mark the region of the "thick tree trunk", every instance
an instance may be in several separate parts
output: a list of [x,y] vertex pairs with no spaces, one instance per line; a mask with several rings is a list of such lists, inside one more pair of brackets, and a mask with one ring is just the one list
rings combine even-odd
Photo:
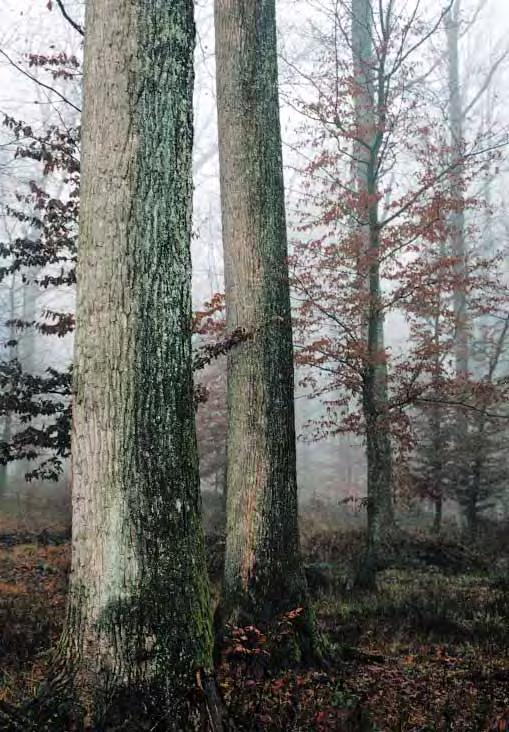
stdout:
[[77,675],[76,686],[97,720],[108,704],[122,698],[138,710],[146,704],[159,714],[164,729],[188,729],[189,690],[208,688],[206,678],[212,668],[212,638],[209,591],[205,561],[194,416],[191,353],[191,265],[190,261],[192,116],[194,27],[192,0],[146,3],[139,0],[96,0],[87,2],[84,79],[83,151],[72,445],[73,513],[72,564],[68,616],[63,645]]
[[378,197],[378,159],[385,122],[385,104],[378,76],[382,72],[377,67],[373,47],[373,12],[370,0],[352,0],[352,25],[351,29],[353,70],[356,87],[354,99],[356,138],[353,145],[356,189],[359,198],[358,223],[360,240],[358,268],[360,287],[365,290],[365,313],[361,326],[366,339],[366,362],[363,383],[363,408],[366,431],[367,461],[367,475],[368,555],[359,577],[360,584],[372,584],[379,545],[390,535],[395,525],[392,501],[392,452],[388,415],[388,381],[384,342],[384,317],[381,300],[380,251]]
[[244,328],[252,337],[230,352],[228,362],[227,539],[224,582],[224,606],[227,619],[237,622],[270,622],[279,614],[293,608],[306,606],[306,590],[299,549],[295,449],[293,356],[278,93],[275,14],[275,0],[215,0],[218,116],[227,315],[228,330]]

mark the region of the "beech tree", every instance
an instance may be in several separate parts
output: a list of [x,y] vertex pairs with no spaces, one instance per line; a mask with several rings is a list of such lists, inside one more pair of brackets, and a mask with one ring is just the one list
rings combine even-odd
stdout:
[[190,280],[192,112],[194,30],[192,0],[151,4],[103,0],[87,3],[84,72],[84,107],[82,133],[82,168],[72,438],[73,527],[72,562],[67,623],[62,644],[76,678],[76,687],[97,725],[108,705],[119,702],[147,708],[164,729],[188,728],[192,689],[208,691],[212,664],[212,642],[210,601],[203,542],[193,401]]
[[275,8],[275,0],[215,0],[218,117],[227,327],[229,332],[242,328],[250,337],[228,354],[227,536],[223,592],[225,618],[237,622],[269,622],[289,609],[306,608],[306,587],[300,558],[297,505],[293,356],[279,106]]
[[[301,149],[303,160],[303,193],[292,257],[299,364],[305,369],[302,384],[310,395],[323,399],[324,413],[310,424],[309,437],[318,439],[350,430],[365,438],[367,470],[368,550],[359,579],[371,582],[382,544],[390,537],[394,524],[392,498],[402,483],[402,470],[414,442],[409,407],[432,392],[444,353],[450,353],[451,341],[438,336],[433,326],[438,316],[441,334],[452,323],[450,302],[456,294],[475,291],[477,300],[490,270],[486,261],[474,256],[464,272],[443,245],[449,235],[453,216],[483,205],[478,197],[464,193],[459,199],[454,183],[459,174],[464,186],[481,173],[494,141],[480,136],[464,145],[452,161],[449,131],[442,118],[427,107],[417,57],[425,56],[429,40],[438,32],[447,10],[427,18],[418,2],[407,8],[395,3],[372,4],[366,0],[346,0],[328,4],[318,73],[301,75],[310,92],[297,102],[305,120]],[[409,335],[402,345],[385,344],[384,323],[389,316]]]
[[[368,547],[365,565],[367,582],[381,546],[394,530],[393,494],[395,487],[393,465],[398,429],[391,411],[394,394],[389,394],[388,351],[385,341],[385,319],[395,308],[405,309],[412,292],[425,284],[431,270],[415,265],[417,246],[430,246],[443,232],[443,222],[436,211],[450,207],[439,182],[446,172],[432,170],[429,157],[434,131],[417,124],[414,56],[436,30],[442,15],[425,24],[417,16],[418,5],[407,12],[391,3],[374,6],[370,0],[347,0],[330,4],[319,74],[307,79],[316,99],[302,101],[299,106],[308,123],[303,150],[308,162],[304,169],[306,209],[302,215],[292,261],[297,303],[296,319],[299,342],[298,360],[302,366],[310,367],[302,383],[318,396],[334,394],[325,398],[326,412],[312,430],[316,437],[350,429],[363,434],[366,443],[367,483]],[[405,185],[394,172],[399,158],[416,166],[415,188]],[[400,388],[413,381],[407,369],[399,369]],[[410,258],[411,266],[402,265],[405,255]],[[360,409],[351,409],[355,401]]]

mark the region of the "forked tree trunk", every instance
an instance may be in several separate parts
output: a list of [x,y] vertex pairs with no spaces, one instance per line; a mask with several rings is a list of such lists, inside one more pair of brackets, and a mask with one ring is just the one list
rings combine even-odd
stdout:
[[384,317],[381,299],[380,252],[378,197],[378,162],[385,121],[385,105],[382,88],[378,83],[378,73],[373,46],[373,11],[370,0],[352,0],[351,46],[355,86],[354,106],[356,137],[353,147],[356,191],[359,198],[358,224],[360,237],[359,276],[360,285],[365,291],[365,313],[361,326],[366,343],[366,362],[363,381],[363,410],[366,430],[367,470],[368,553],[358,578],[360,584],[373,584],[376,558],[380,546],[393,530],[394,522],[392,499],[392,450],[387,409],[388,405],[388,380],[384,341]]
[[293,356],[278,93],[275,9],[275,0],[215,0],[218,116],[223,230],[228,330],[244,328],[252,337],[229,353],[228,366],[227,541],[224,580],[224,607],[227,619],[237,622],[270,622],[281,612],[306,605],[306,590],[299,549],[296,475]]
[[188,713],[189,691],[203,684],[212,667],[211,613],[202,530],[191,361],[191,173],[194,22],[192,0],[146,3],[139,0],[92,0],[87,3],[84,78],[83,150],[72,449],[73,510],[72,567],[67,625],[62,644],[72,662],[78,690],[96,721],[113,701],[126,718],[132,705],[138,710],[145,704],[163,720],[163,729],[191,729]]

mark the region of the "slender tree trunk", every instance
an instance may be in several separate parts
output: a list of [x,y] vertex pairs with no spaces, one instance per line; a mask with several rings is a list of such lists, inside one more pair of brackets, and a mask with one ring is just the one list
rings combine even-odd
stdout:
[[[8,463],[4,464],[0,464],[0,499],[6,494],[9,482],[8,479]],[[4,416],[2,435],[2,442],[9,444],[11,437],[11,422],[12,418],[10,412]]]
[[275,9],[275,0],[215,0],[218,115],[223,232],[228,330],[243,328],[251,335],[250,339],[230,352],[228,362],[227,538],[224,583],[224,607],[227,618],[236,622],[269,622],[282,612],[306,605],[306,590],[300,557],[297,506],[293,355],[278,92]]
[[454,306],[456,333],[455,346],[456,374],[463,379],[468,375],[469,365],[469,335],[466,291],[465,286],[468,272],[467,267],[467,250],[465,238],[464,187],[461,164],[463,140],[463,116],[459,64],[460,0],[456,0],[453,8],[449,10],[446,19],[448,54],[449,114],[450,138],[453,164],[457,163],[453,176],[453,190],[458,203],[458,210],[451,215],[450,220],[451,233],[450,237],[452,254],[457,259],[456,268],[459,282],[454,291]]
[[[442,527],[443,501],[443,472],[444,468],[442,456],[443,454],[442,418],[441,420],[440,406],[437,404],[431,407],[431,414],[430,425],[432,437],[431,438],[433,453],[431,457],[432,465],[432,486],[434,498],[434,510],[433,533],[439,534]],[[435,398],[439,398],[438,389],[435,389]]]
[[366,339],[366,362],[363,383],[363,409],[366,432],[367,460],[367,476],[368,554],[358,579],[361,584],[373,584],[379,546],[390,534],[395,526],[392,499],[392,452],[388,415],[388,380],[384,341],[384,317],[381,299],[379,218],[378,201],[379,197],[377,167],[378,157],[385,121],[385,107],[379,78],[381,70],[377,68],[373,47],[373,12],[370,0],[352,0],[352,59],[356,89],[354,103],[357,134],[353,146],[356,190],[359,197],[359,235],[361,239],[359,250],[359,287],[366,292],[364,321],[361,326]]
[[192,0],[146,3],[139,0],[96,0],[87,2],[84,80],[83,150],[72,449],[73,510],[72,565],[67,625],[62,642],[76,676],[76,687],[97,725],[106,707],[119,709],[123,719],[147,705],[165,729],[191,729],[189,690],[208,688],[207,678],[212,668],[212,632],[202,526],[192,384],[190,264],[192,116],[194,25]]
[[[453,7],[448,12],[446,18],[446,30],[448,55],[449,119],[449,127],[452,162],[457,164],[453,171],[451,185],[458,204],[458,210],[450,215],[450,241],[451,253],[456,262],[455,269],[457,280],[453,295],[455,326],[454,351],[456,376],[460,382],[466,381],[469,373],[469,354],[470,346],[466,286],[468,276],[467,261],[467,248],[465,238],[464,187],[461,163],[463,140],[463,123],[462,94],[459,63],[460,0],[455,0]],[[468,515],[471,501],[470,491],[473,486],[465,466],[461,465],[458,469],[458,486],[460,502],[464,505]],[[468,421],[465,411],[460,409],[456,414],[455,438],[459,456],[468,439]]]
[[[435,308],[433,341],[435,349],[434,364],[434,371],[432,379],[433,387],[433,395],[437,402],[431,406],[430,426],[432,449],[431,461],[432,473],[432,488],[434,496],[434,510],[433,533],[439,534],[442,527],[444,488],[444,443],[442,409],[440,402],[442,378],[442,366],[440,356],[440,328],[442,309],[442,294],[440,286],[437,292],[437,299]],[[445,244],[441,241],[439,252],[440,260],[444,260],[446,253]]]
[[[8,338],[11,343],[16,339],[16,332],[12,322],[16,316],[15,288],[16,282],[16,275],[12,273],[9,291],[9,308],[6,320],[10,321],[9,332]],[[4,416],[2,435],[2,442],[8,445],[12,437],[12,412],[8,411]],[[0,464],[0,497],[4,496],[7,490],[9,481],[9,463],[4,464]],[[17,357],[17,347],[10,345],[7,352],[7,358],[9,361]]]
[[466,520],[468,537],[471,544],[476,543],[478,532],[478,505],[481,487],[482,461],[482,457],[478,457],[474,461],[471,479],[471,485],[469,488],[466,504]]
[[443,499],[441,495],[435,499],[434,504],[434,512],[433,529],[433,533],[438,534],[440,533],[442,528],[443,506]]

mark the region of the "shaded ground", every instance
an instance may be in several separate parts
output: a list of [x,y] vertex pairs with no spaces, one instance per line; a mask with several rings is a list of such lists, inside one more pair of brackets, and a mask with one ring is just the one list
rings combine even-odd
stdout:
[[[305,532],[305,551],[319,625],[327,640],[330,662],[326,668],[279,673],[267,671],[266,660],[271,641],[253,629],[235,631],[231,647],[224,656],[219,671],[221,688],[231,714],[239,730],[328,730],[396,732],[509,730],[509,573],[503,532],[484,543],[483,552],[472,553],[450,540],[431,540],[424,536],[406,536],[380,575],[378,593],[353,594],[349,588],[350,576],[363,542],[357,533]],[[33,696],[48,672],[49,650],[58,638],[64,613],[70,547],[60,533],[15,537],[0,537],[0,702],[16,704]],[[221,563],[221,541],[211,540],[211,576],[216,577]],[[281,634],[291,625],[292,618],[281,621]],[[40,726],[58,732],[56,726]]]

